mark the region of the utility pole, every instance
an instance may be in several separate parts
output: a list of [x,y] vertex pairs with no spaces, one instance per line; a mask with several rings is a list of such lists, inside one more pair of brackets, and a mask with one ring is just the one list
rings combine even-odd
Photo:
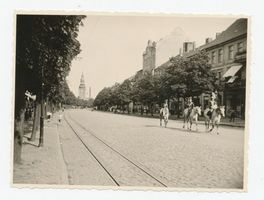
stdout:
[[43,91],[44,93],[43,89],[44,91],[44,81],[43,83],[44,77],[43,79],[44,75],[44,68],[42,64],[41,69],[41,109],[40,124],[40,132],[39,143],[39,147],[42,147],[44,142],[44,136],[43,138],[44,132],[44,111],[43,113],[44,106]]

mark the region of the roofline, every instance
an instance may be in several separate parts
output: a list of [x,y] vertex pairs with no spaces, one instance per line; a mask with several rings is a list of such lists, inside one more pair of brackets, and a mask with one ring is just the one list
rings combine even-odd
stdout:
[[[246,39],[247,35],[247,31],[246,33],[244,33],[238,36],[225,41],[218,44],[213,45],[208,47],[203,47],[205,48],[201,47],[201,50],[205,50],[210,49],[208,50],[215,48],[215,47],[224,45],[230,42],[232,42],[236,40],[241,39],[245,37]],[[199,48],[198,50],[200,50]]]

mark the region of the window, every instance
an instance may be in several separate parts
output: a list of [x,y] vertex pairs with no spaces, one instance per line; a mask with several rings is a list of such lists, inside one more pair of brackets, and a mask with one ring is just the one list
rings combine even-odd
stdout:
[[228,58],[230,59],[234,59],[234,46],[232,45],[231,44],[228,48],[229,52],[228,53]]
[[223,62],[223,49],[219,49],[218,52],[218,62],[221,63]]
[[214,50],[212,53],[212,63],[216,63],[216,52]]
[[237,50],[238,52],[242,52],[243,50],[243,42],[239,42],[237,45]]

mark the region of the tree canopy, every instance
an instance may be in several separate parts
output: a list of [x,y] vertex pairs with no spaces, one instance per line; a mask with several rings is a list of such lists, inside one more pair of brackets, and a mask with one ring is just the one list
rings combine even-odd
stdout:
[[[59,91],[62,87],[66,77],[70,70],[71,62],[80,52],[80,44],[77,39],[79,27],[84,16],[58,15],[17,15],[17,27],[16,58],[16,71],[18,72],[16,75],[16,83],[20,85],[16,85],[18,90],[24,90],[19,87],[24,82],[24,88],[37,95],[38,100],[41,92],[41,85],[43,82],[44,88],[44,97],[49,97],[50,100],[56,101],[58,96]],[[24,76],[23,80],[20,76]],[[16,101],[18,103],[22,103],[17,101]]]
[[162,73],[150,74],[152,73],[137,73],[132,80],[126,80],[120,84],[116,84],[110,88],[105,88],[99,93],[95,99],[95,106],[101,106],[108,107],[116,105],[124,106],[130,102],[139,103],[142,105],[146,105],[150,106],[154,104],[163,104],[167,99],[183,97],[197,96],[205,92],[209,92],[219,88],[219,85],[217,85],[216,78],[211,69],[206,52],[200,51],[192,57],[188,58],[180,56],[177,56],[170,59],[170,64],[166,66],[162,69]]

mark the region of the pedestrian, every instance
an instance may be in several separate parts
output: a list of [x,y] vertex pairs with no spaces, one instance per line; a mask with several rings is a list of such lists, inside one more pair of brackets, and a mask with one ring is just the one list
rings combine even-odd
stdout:
[[169,111],[168,106],[169,105],[165,104],[163,110],[163,117],[165,125],[165,129],[167,126],[167,125],[169,117]]
[[59,113],[59,122],[63,121],[62,120],[63,115],[61,111]]
[[159,112],[160,122],[160,126],[162,126],[163,112],[163,108],[164,110],[163,106],[162,106]]
[[234,123],[235,121],[236,115],[236,111],[234,109],[230,109],[230,120],[229,121]]

